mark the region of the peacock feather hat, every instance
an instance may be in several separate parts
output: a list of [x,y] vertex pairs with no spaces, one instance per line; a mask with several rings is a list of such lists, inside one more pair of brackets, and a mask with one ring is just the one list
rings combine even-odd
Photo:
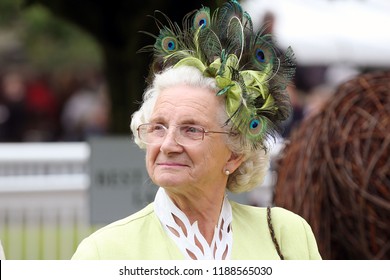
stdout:
[[245,141],[255,149],[259,147],[266,148],[266,139],[270,137],[274,138],[281,130],[283,121],[287,119],[291,110],[288,94],[286,90],[295,72],[295,64],[293,51],[290,47],[284,52],[280,51],[275,45],[272,34],[265,34],[264,28],[255,33],[253,29],[253,25],[250,15],[244,11],[239,3],[234,0],[225,3],[211,14],[209,7],[203,7],[187,14],[183,19],[182,27],[168,18],[164,13],[156,11],[156,14],[161,15],[166,22],[165,24],[155,16],[156,23],[160,30],[159,36],[144,32],[156,38],[155,43],[140,50],[154,53],[154,57],[151,69],[151,75],[170,67],[191,66],[200,70],[204,76],[214,78],[219,89],[217,96],[226,96],[226,109],[229,117],[225,124],[232,122],[232,129],[244,135]]

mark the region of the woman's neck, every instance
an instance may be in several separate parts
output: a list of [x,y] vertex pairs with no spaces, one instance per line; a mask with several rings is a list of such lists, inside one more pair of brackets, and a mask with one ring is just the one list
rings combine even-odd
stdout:
[[[211,195],[199,194],[184,195],[179,193],[166,191],[168,195],[172,201],[187,217],[191,224],[197,221],[199,230],[209,244],[212,242],[214,234],[215,229],[218,223],[221,210],[225,194],[224,192],[216,192]],[[177,224],[185,231],[185,227],[177,217],[174,217]]]

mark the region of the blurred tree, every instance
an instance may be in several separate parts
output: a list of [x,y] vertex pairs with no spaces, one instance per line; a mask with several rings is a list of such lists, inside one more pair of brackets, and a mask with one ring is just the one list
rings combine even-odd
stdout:
[[0,25],[8,25],[13,23],[18,16],[19,5],[21,0],[3,0],[1,1],[0,2],[0,12],[1,10],[0,19]]
[[154,10],[160,10],[167,14],[171,19],[180,23],[184,14],[203,5],[208,6],[214,9],[220,0],[188,1],[162,0],[159,1],[151,0],[137,1],[117,0],[25,0],[25,8],[30,7],[35,4],[41,4],[48,8],[53,14],[79,26],[93,36],[101,47],[105,72],[109,90],[112,108],[111,115],[111,133],[116,134],[129,134],[129,123],[131,114],[138,108],[137,101],[141,101],[141,97],[144,87],[151,55],[135,53],[144,45],[153,43],[151,38],[139,33],[140,29],[157,34],[157,29],[153,20],[146,15],[152,15]]
[[[98,46],[94,38],[87,33],[76,26],[56,17],[46,8],[41,5],[35,5],[28,9],[22,9],[25,0],[0,0],[0,67],[3,69],[11,65],[21,63],[26,63],[33,67],[40,72],[52,71],[66,65],[70,65],[76,61],[79,68],[82,65],[88,65],[92,68],[101,66],[101,54]],[[16,59],[10,53],[20,55]]]
[[54,16],[45,8],[36,4],[33,8],[25,10],[22,16],[21,32],[20,36],[23,43],[28,60],[32,67],[44,72],[49,72],[53,73],[65,68],[80,71],[84,69],[100,69],[102,61],[100,49],[95,39],[90,35],[76,26],[68,23]]

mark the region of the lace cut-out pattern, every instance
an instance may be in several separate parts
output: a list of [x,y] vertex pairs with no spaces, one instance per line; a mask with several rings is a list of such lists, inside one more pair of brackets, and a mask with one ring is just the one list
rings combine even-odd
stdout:
[[154,206],[156,214],[168,235],[172,238],[187,259],[206,260],[220,260],[229,259],[230,257],[232,246],[232,230],[231,226],[232,220],[232,209],[226,197],[224,199],[218,223],[214,231],[214,236],[210,246],[200,231],[196,220],[192,225],[187,217],[170,199],[163,188],[159,188],[155,198]]

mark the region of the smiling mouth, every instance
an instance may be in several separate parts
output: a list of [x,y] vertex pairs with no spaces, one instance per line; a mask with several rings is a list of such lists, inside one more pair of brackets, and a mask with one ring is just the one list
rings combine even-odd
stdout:
[[179,163],[174,163],[169,162],[165,163],[157,163],[158,166],[173,167],[186,167],[187,165]]

